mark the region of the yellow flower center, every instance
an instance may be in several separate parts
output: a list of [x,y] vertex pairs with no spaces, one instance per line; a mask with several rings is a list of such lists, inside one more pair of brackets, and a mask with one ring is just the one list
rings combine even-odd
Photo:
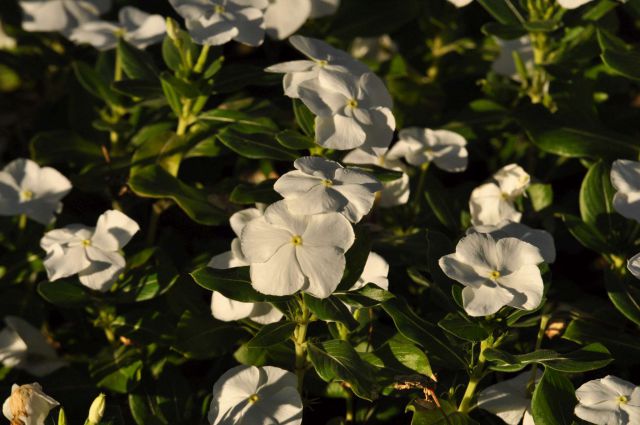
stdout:
[[23,190],[20,194],[21,199],[25,201],[31,200],[33,197],[33,192],[29,190]]
[[326,60],[317,60],[316,62],[320,67],[324,67],[329,64],[328,63]]
[[249,402],[251,403],[255,403],[259,400],[259,396],[256,394],[252,394],[249,398]]
[[221,5],[215,5],[214,8],[214,13],[219,14],[221,14],[225,12],[225,7]]
[[495,280],[501,276],[501,273],[499,271],[495,270],[490,273],[490,278],[493,280]]
[[327,179],[322,179],[321,183],[322,183],[324,186],[329,187],[333,185],[333,182],[331,180]]
[[303,244],[302,237],[299,235],[294,235],[291,239],[291,243],[295,246],[299,246]]
[[618,398],[618,402],[621,404],[626,404],[628,402],[628,398],[625,396],[619,396]]
[[89,239],[84,239],[82,242],[82,246],[87,247],[87,246],[91,246],[91,240]]
[[351,108],[357,108],[358,106],[358,101],[355,99],[351,99],[347,101],[347,106]]

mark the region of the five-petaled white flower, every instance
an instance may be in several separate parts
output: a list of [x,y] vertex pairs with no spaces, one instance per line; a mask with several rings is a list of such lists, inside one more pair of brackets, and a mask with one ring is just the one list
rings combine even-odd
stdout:
[[170,0],[171,4],[185,20],[187,30],[196,43],[208,45],[221,45],[233,40],[246,45],[257,46],[262,44],[265,32],[265,27],[263,11],[268,5],[268,0]]
[[466,169],[468,161],[468,152],[466,148],[467,142],[465,138],[457,133],[446,130],[434,130],[426,128],[411,127],[403,129],[399,133],[399,139],[397,143],[393,145],[390,151],[390,155],[397,157],[403,156],[408,163],[414,166],[420,166],[424,164],[433,162],[438,167],[449,172],[461,172]]
[[28,159],[16,159],[5,166],[0,173],[0,215],[15,215],[24,214],[28,217],[42,224],[49,224],[54,219],[54,214],[61,211],[62,207],[61,199],[68,194],[72,187],[68,179],[56,170],[49,167],[39,167],[35,162]]
[[370,252],[361,275],[356,282],[349,290],[356,290],[365,286],[370,282],[383,289],[388,290],[389,283],[388,279],[389,265],[383,257],[374,252]]
[[21,0],[20,4],[22,11],[22,26],[25,31],[33,31],[51,32],[56,31],[68,36],[70,32],[80,24],[97,19],[99,15],[108,11],[111,6],[111,0]]
[[360,149],[356,149],[351,151],[343,158],[343,162],[355,164],[369,164],[378,166],[389,170],[402,171],[402,176],[395,180],[382,183],[383,187],[380,193],[380,197],[378,205],[381,207],[389,207],[406,204],[408,202],[410,194],[410,182],[409,175],[405,172],[407,167],[406,165],[386,149],[373,149],[373,151],[367,151]]
[[137,48],[143,49],[150,45],[160,42],[162,39],[166,30],[165,19],[160,15],[152,15],[131,6],[125,6],[119,10],[119,22],[115,23],[97,20],[84,23],[72,31],[70,35],[70,39],[79,44],[85,43],[91,45],[97,49],[103,51],[109,50],[115,48],[120,37]]
[[2,408],[3,414],[12,424],[31,425],[44,425],[50,411],[60,405],[57,401],[43,392],[41,385],[37,383],[21,385],[13,384],[11,390],[11,394],[4,403]]
[[264,215],[248,223],[242,233],[241,240],[242,252],[251,264],[250,268],[252,284],[257,291],[271,295],[290,295],[302,290],[318,298],[326,298],[334,292],[342,277],[345,267],[345,253],[353,244],[355,236],[351,225],[345,217],[338,213],[329,213],[313,215],[296,215],[289,211],[284,201],[278,201],[267,208]]
[[640,387],[614,376],[609,375],[603,378],[590,381],[584,384],[576,390],[576,397],[579,403],[575,408],[576,417],[597,425],[631,425],[640,423]]
[[287,173],[278,179],[274,185],[274,189],[282,195],[288,208],[292,213],[309,215],[330,212],[339,212],[352,222],[356,223],[371,210],[375,199],[375,192],[379,191],[382,187],[378,180],[366,173],[356,170],[342,167],[339,163],[318,157],[303,157],[297,159],[294,163],[295,170]]
[[[494,414],[503,420],[507,425],[519,425],[522,420],[522,425],[535,425],[531,411],[531,393],[527,386],[531,377],[531,372],[527,372],[519,375],[514,378],[503,381],[488,387],[478,394],[478,402],[477,407],[488,411]],[[539,381],[540,376],[537,376],[536,382]]]
[[232,368],[223,374],[216,382],[213,389],[213,396],[208,415],[208,420],[211,425],[274,424],[300,425],[302,421],[302,400],[296,388],[297,382],[296,376],[292,373],[276,367],[270,366],[259,367],[242,365]]
[[505,221],[493,226],[478,226],[472,227],[467,230],[467,234],[478,233],[489,233],[496,241],[506,237],[513,237],[529,243],[534,246],[539,250],[540,254],[546,263],[550,264],[554,262],[556,257],[556,252],[554,238],[550,233],[544,230],[534,229],[521,223]]
[[474,233],[463,238],[456,245],[456,252],[440,258],[439,265],[446,275],[466,286],[462,291],[463,307],[470,316],[484,316],[494,314],[505,305],[524,310],[532,310],[539,306],[542,298],[544,287],[540,271],[537,265],[544,261],[538,249],[529,243],[511,237],[503,238],[497,241],[489,234]]
[[[306,81],[317,79],[319,70],[322,69],[330,71],[346,72],[359,76],[369,71],[368,67],[350,56],[349,54],[341,50],[335,48],[320,40],[296,35],[289,38],[289,43],[308,58],[307,60],[296,60],[273,65],[265,69],[266,72],[284,73],[283,84],[285,95],[292,98],[300,98],[299,86]],[[388,95],[387,103],[391,104],[391,99]]]
[[520,76],[517,71],[514,58],[514,53],[517,53],[528,71],[534,67],[533,49],[530,38],[527,34],[526,36],[511,40],[504,40],[496,38],[496,42],[500,48],[500,54],[492,64],[492,70],[498,74],[515,80],[520,82]]
[[108,210],[99,217],[95,228],[75,224],[47,232],[41,240],[40,245],[47,253],[44,264],[50,281],[78,274],[81,283],[89,288],[103,292],[109,290],[125,267],[125,259],[119,252],[130,240],[139,229],[138,224],[126,215],[116,210]]
[[501,169],[493,175],[493,181],[482,185],[474,189],[469,200],[469,204],[471,215],[473,225],[496,225],[505,220],[519,222],[521,218],[522,214],[515,209],[514,203],[515,199],[522,195],[530,183],[530,176],[521,167],[516,164],[509,164]]
[[391,111],[391,105],[388,101],[388,92],[382,81],[372,73],[368,72],[357,77],[348,72],[338,72],[320,69],[316,79],[304,81],[299,87],[300,98],[315,115],[315,134],[316,142],[326,148],[345,150],[357,148],[368,150],[389,147],[395,128],[395,119]]
[[635,220],[640,222],[640,162],[621,159],[613,162],[610,175],[612,185],[617,191],[613,199],[613,208],[620,214],[627,218]]
[[[234,321],[248,318],[260,324],[267,324],[279,321],[284,315],[269,303],[263,302],[252,303],[233,300],[226,297],[217,291],[212,291],[211,308],[212,314],[216,319],[224,321]],[[231,246],[231,250],[213,257],[207,266],[216,269],[225,269],[237,267],[248,266],[249,262],[246,260],[242,251],[239,238],[244,228],[248,222],[263,215],[262,211],[257,208],[249,208],[233,214],[230,219],[230,225],[237,237],[232,240]]]
[[13,316],[6,316],[4,319],[6,326],[0,333],[0,362],[6,367],[11,368],[22,369],[35,376],[41,377],[52,373],[67,364],[64,361],[59,359],[53,347],[50,346],[46,339],[39,330],[21,318]]

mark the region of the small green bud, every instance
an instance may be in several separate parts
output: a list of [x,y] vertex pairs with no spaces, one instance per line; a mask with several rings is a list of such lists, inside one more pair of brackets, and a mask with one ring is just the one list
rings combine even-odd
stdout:
[[62,407],[59,411],[57,425],[67,425],[67,420],[65,412],[63,408]]
[[173,40],[176,45],[178,45],[181,43],[180,34],[180,26],[176,21],[169,17],[166,17],[166,32],[170,39]]
[[101,421],[104,415],[106,403],[106,395],[102,393],[97,397],[96,397],[92,403],[89,411],[89,415],[87,419],[87,425],[98,425]]

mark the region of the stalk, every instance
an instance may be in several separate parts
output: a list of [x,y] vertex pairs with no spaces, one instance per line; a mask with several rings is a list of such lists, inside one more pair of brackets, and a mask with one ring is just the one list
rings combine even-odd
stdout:
[[468,413],[472,408],[471,404],[477,388],[477,386],[481,380],[484,374],[485,359],[484,355],[484,351],[491,346],[488,338],[481,342],[480,351],[477,364],[473,369],[470,379],[462,399],[458,408],[458,411],[462,413]]
[[307,364],[307,346],[306,342],[308,326],[310,318],[310,312],[306,305],[302,297],[300,297],[300,312],[297,321],[297,325],[294,331],[293,337],[295,348],[295,371],[297,378],[297,384],[298,392],[302,395],[304,380]]

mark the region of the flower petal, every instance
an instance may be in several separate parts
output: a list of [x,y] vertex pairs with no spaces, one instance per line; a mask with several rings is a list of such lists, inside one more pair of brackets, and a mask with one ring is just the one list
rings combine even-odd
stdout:
[[248,208],[237,212],[232,215],[229,220],[231,228],[238,237],[241,235],[242,231],[246,225],[248,223],[254,219],[262,216],[263,212],[257,208]]
[[309,218],[309,222],[305,232],[302,234],[303,246],[326,247],[333,247],[338,248],[345,252],[350,248],[354,241],[355,237],[352,226],[345,217],[337,213],[325,213],[327,214],[314,215]]
[[297,260],[295,251],[296,247],[291,243],[287,243],[279,248],[271,257],[268,261],[259,263],[252,263],[250,270],[252,285],[257,291],[264,294],[280,296],[291,295],[302,289],[305,283],[305,277]]
[[315,121],[316,135],[316,142],[322,146],[330,149],[347,150],[356,148],[362,145],[367,138],[367,134],[359,124],[352,118],[341,115],[335,115],[328,117],[316,117]]
[[495,313],[513,300],[513,295],[507,290],[499,286],[491,287],[487,285],[482,285],[477,287],[466,286],[462,291],[463,305],[466,312],[473,317],[490,315]]
[[514,298],[509,304],[512,307],[525,310],[533,310],[539,306],[543,296],[544,286],[540,271],[536,265],[526,265],[510,274],[499,277],[497,281],[501,286],[506,288],[513,294]]
[[58,279],[73,275],[89,267],[91,263],[86,256],[84,248],[79,246],[64,249],[59,245],[53,245],[47,253],[43,263],[50,281],[54,281]]
[[101,214],[98,219],[95,231],[91,239],[91,245],[105,251],[116,251],[123,248],[140,229],[139,225],[133,220],[123,213],[116,210],[109,210]]
[[290,244],[293,234],[286,230],[272,225],[263,217],[259,217],[246,225],[242,233],[240,240],[243,254],[249,263],[263,263],[269,260],[282,247],[286,244]]
[[214,291],[213,290],[211,302],[211,311],[214,318],[223,321],[234,321],[243,319],[249,317],[254,308],[254,303],[248,303],[236,301],[228,298],[218,292]]
[[529,243],[513,237],[506,237],[498,240],[496,245],[498,260],[498,267],[501,272],[515,272],[525,265],[538,265],[544,261],[538,248]]
[[251,46],[258,46],[263,43],[265,32],[265,24],[263,18],[263,14],[261,10],[252,7],[248,7],[239,10],[236,15],[236,19],[235,24],[238,29],[238,33],[233,37],[235,41]]
[[331,246],[310,246],[305,244],[303,236],[303,244],[296,248],[296,255],[302,271],[308,280],[307,284],[304,288],[304,291],[318,298],[326,298],[334,292],[341,280],[346,264],[344,253],[341,249]]
[[488,279],[488,274],[479,274],[475,268],[465,262],[460,260],[456,253],[444,256],[439,259],[439,265],[442,270],[448,277],[461,283],[466,286],[476,287],[477,288],[483,285]]
[[267,8],[264,14],[266,29],[267,34],[274,39],[281,40],[286,38],[297,31],[306,21],[311,11],[311,4],[309,1],[291,0],[274,0]]

